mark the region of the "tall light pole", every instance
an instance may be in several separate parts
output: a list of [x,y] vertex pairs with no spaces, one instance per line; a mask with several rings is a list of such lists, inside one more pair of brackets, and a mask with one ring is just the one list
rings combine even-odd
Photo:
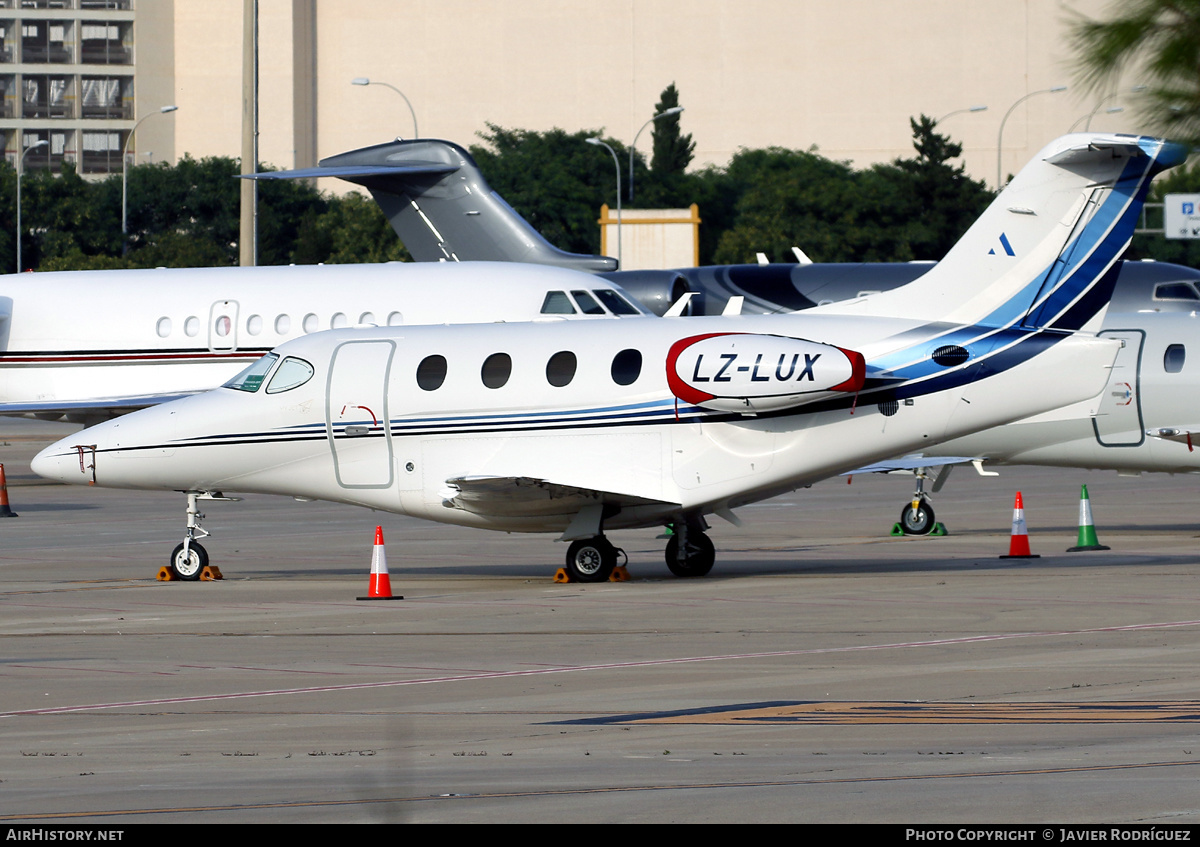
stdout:
[[[1121,96],[1125,93],[1137,94],[1147,90],[1147,86],[1139,84],[1132,87],[1125,92],[1118,91],[1101,98],[1097,103],[1094,109],[1086,116],[1079,119],[1072,126],[1072,130],[1081,121],[1086,119],[1084,131],[1090,131],[1090,125],[1091,119],[1099,113],[1105,102]],[[1115,107],[1110,107],[1105,110],[1107,114],[1117,113],[1123,111],[1123,107],[1117,106]]]
[[643,130],[652,123],[657,120],[664,117],[680,114],[684,111],[684,107],[678,106],[666,110],[654,116],[642,125],[635,137],[629,149],[629,183],[628,200],[632,202],[634,194],[634,151],[638,138]]
[[998,192],[1003,188],[1002,181],[1002,139],[1005,123],[1016,107],[1029,98],[1039,94],[1052,93],[1059,93],[1067,90],[1067,86],[1061,85],[1028,93],[1014,102],[1002,120],[999,128],[997,146],[997,179],[996,184]]
[[587,143],[603,147],[609,151],[613,158],[616,174],[617,217],[618,235],[618,269],[620,269],[622,264],[622,212],[620,192],[621,185],[621,181],[618,157],[612,147],[596,136],[585,139]]
[[360,86],[379,85],[391,89],[401,96],[409,108],[414,127],[414,133],[413,138],[419,138],[420,136],[417,124],[417,119],[412,104],[404,93],[395,86],[385,82],[375,81],[365,77],[360,77],[352,80],[350,84]]
[[129,144],[141,123],[157,114],[166,114],[177,110],[178,106],[174,105],[162,106],[157,112],[152,112],[139,119],[127,136],[122,151],[122,255],[127,254],[127,175],[128,171],[127,158]]
[[937,120],[936,123],[939,124],[951,117],[959,114],[968,113],[975,113],[985,111],[988,109],[988,105],[975,105],[967,108],[959,109],[953,111],[945,115]]
[[48,140],[43,139],[37,141],[25,149],[19,158],[16,177],[17,182],[16,205],[16,247],[17,273],[22,272],[22,234],[21,213],[22,205],[21,184],[23,169],[23,164],[26,156],[35,149],[39,149],[49,145]]

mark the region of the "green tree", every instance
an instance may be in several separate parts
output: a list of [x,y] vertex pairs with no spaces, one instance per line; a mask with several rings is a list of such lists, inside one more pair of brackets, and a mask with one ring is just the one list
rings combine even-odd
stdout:
[[1151,129],[1192,144],[1200,143],[1200,33],[1200,0],[1124,0],[1113,6],[1113,15],[1100,21],[1080,16],[1072,31],[1076,76],[1088,91],[1101,92],[1116,82],[1125,71],[1135,71],[1148,88],[1143,100],[1143,115]]
[[[479,135],[486,145],[472,145],[469,150],[492,187],[553,245],[570,252],[593,253],[599,252],[599,231],[597,217],[601,203],[616,207],[616,174],[611,156],[602,148],[584,143],[587,138],[601,135],[600,131],[587,130],[571,133],[558,128],[543,132],[504,128],[488,123],[488,131]],[[614,140],[604,139],[615,151],[619,161],[627,161],[627,149]]]

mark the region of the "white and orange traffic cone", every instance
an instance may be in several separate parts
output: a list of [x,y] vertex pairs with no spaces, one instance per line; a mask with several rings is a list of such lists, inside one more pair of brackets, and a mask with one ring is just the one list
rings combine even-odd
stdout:
[[1031,553],[1025,520],[1021,493],[1017,491],[1015,499],[1009,554],[999,557],[1003,559],[1012,558],[1039,558],[1039,555]]
[[1081,493],[1078,536],[1077,546],[1068,548],[1067,552],[1093,551],[1110,550],[1110,548],[1099,543],[1094,524],[1087,487],[1083,484]]
[[10,507],[8,498],[4,465],[0,463],[0,518],[15,517],[19,516]]
[[377,600],[404,599],[403,596],[393,596],[391,589],[389,572],[387,566],[383,535],[381,526],[377,526],[372,556],[368,596],[356,598],[360,600]]

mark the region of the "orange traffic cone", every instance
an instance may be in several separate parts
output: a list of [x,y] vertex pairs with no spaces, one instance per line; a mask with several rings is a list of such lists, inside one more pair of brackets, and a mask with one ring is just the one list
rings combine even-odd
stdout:
[[360,600],[375,600],[404,599],[403,596],[392,596],[382,530],[381,526],[377,526],[372,556],[368,596],[356,598]]
[[1041,556],[1031,553],[1023,509],[1022,495],[1017,491],[1015,500],[1009,553],[999,558],[1038,558]]
[[0,464],[0,518],[13,517],[18,517],[17,513],[13,512],[9,505],[4,468],[3,464]]

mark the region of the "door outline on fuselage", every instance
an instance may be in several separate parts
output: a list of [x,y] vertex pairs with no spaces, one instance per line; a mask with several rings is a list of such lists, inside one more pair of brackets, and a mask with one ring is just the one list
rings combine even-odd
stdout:
[[[1131,412],[1119,416],[1098,415],[1092,418],[1093,431],[1099,446],[1111,448],[1141,446],[1145,441],[1145,430],[1141,407],[1140,378],[1142,359],[1145,344],[1146,332],[1140,329],[1112,329],[1099,332],[1098,337],[1122,339],[1125,343],[1118,352],[1110,378],[1101,396],[1098,412],[1103,411],[1106,407],[1117,410],[1127,407]],[[1120,386],[1125,386],[1132,394],[1127,403],[1122,406],[1115,404],[1114,394],[1120,390]],[[1137,439],[1132,441],[1113,440],[1112,436],[1136,431]],[[1121,370],[1126,369],[1133,363],[1132,382],[1127,378],[1130,374]],[[1105,424],[1103,434],[1101,424],[1103,419]]]
[[[394,484],[394,455],[388,403],[388,387],[396,346],[392,340],[370,339],[343,342],[336,347],[330,359],[325,394],[327,436],[337,482],[345,489],[387,489]],[[342,426],[338,433],[334,418],[345,420],[348,413],[362,420]],[[349,449],[358,453],[353,464],[347,461]],[[341,381],[346,377],[357,384],[344,388]],[[364,443],[370,445],[365,464],[362,456]]]
[[[210,352],[233,352],[237,350],[237,338],[239,307],[238,301],[230,299],[214,301],[210,308],[210,314],[208,324],[208,340]],[[223,334],[217,330],[223,323],[226,329]]]

